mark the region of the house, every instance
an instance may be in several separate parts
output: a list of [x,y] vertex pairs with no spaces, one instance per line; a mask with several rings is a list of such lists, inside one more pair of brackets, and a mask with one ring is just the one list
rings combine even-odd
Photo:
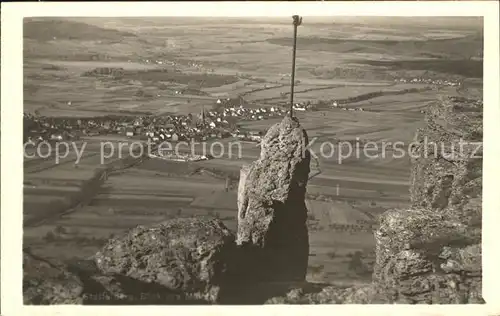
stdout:
[[125,135],[128,137],[133,137],[134,135],[135,130],[134,129],[133,127],[127,127],[125,130]]
[[178,141],[179,139],[179,135],[177,133],[173,133],[171,136],[171,140],[174,141]]

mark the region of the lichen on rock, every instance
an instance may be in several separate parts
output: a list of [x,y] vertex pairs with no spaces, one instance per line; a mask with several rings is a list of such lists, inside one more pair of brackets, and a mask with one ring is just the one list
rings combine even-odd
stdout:
[[[391,210],[383,214],[380,221],[380,227],[376,232],[376,262],[374,272],[374,281],[396,302],[431,303],[466,303],[478,294],[468,294],[470,282],[475,283],[473,291],[481,290],[477,285],[481,282],[480,248],[479,244],[481,236],[480,230],[470,228],[457,221],[446,220],[442,215],[427,209],[402,209],[400,210]],[[451,254],[459,253],[464,255],[456,255],[451,259]],[[448,258],[443,257],[443,253],[449,253]],[[454,269],[446,268],[451,264]]]

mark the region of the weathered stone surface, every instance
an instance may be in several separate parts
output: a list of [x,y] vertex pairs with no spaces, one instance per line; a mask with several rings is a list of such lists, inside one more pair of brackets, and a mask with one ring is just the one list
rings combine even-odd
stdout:
[[171,220],[152,227],[144,227],[140,226],[132,230],[122,237],[110,240],[95,257],[96,264],[100,271],[106,274],[114,274],[123,275],[142,282],[160,285],[170,291],[183,294],[187,299],[202,300],[212,303],[218,302],[221,288],[227,284],[226,274],[230,260],[234,253],[234,236],[219,220],[209,220],[193,218]]
[[309,284],[291,289],[282,296],[273,297],[267,300],[265,304],[381,304],[389,302],[385,294],[381,292],[376,285],[371,284],[349,287],[341,287],[333,285]]
[[238,189],[237,201],[238,211],[238,218],[242,217],[241,212],[247,211],[243,208],[243,206],[246,200],[246,191],[245,186],[247,177],[250,170],[250,166],[248,165],[243,165],[241,169],[240,170],[240,175]]
[[426,126],[418,131],[416,137],[418,144],[414,149],[412,162],[410,196],[413,205],[411,209],[388,210],[380,218],[380,228],[375,232],[376,246],[376,262],[374,270],[374,281],[388,296],[390,301],[401,303],[481,303],[481,230],[482,152],[482,102],[454,97],[449,97],[434,103],[427,109]]
[[240,180],[238,207],[238,221],[237,244],[244,249],[250,260],[248,267],[250,274],[254,278],[269,280],[303,280],[306,274],[309,250],[307,226],[306,227],[307,211],[304,201],[309,172],[310,154],[306,148],[308,141],[306,132],[299,124],[297,119],[288,116],[270,128],[261,143],[261,151],[260,158],[242,171],[245,179]]
[[438,210],[442,210],[448,207],[461,207],[471,199],[480,197],[481,193],[482,169],[482,102],[454,97],[449,97],[429,105],[426,116],[426,126],[418,131],[415,138],[418,143],[414,148],[412,160],[410,198],[415,207],[428,207]]
[[58,263],[53,263],[23,250],[23,298],[24,304],[29,305],[33,304],[38,305],[61,304],[83,304],[83,284],[79,278],[68,271],[64,264]]
[[446,220],[443,215],[427,209],[411,209],[407,210],[391,210],[381,215],[380,226],[376,233],[376,263],[374,271],[374,281],[396,302],[427,303],[467,303],[479,296],[481,278],[480,229],[468,227],[457,221]]
[[200,300],[195,301],[183,293],[172,291],[159,284],[140,281],[127,276],[113,273],[107,274],[100,273],[92,260],[77,259],[66,263],[53,263],[46,259],[24,252],[24,283],[23,292],[24,304],[49,305],[72,304],[95,305],[113,305],[118,304],[122,305],[171,304],[197,304],[204,303]]
[[144,282],[121,274],[101,274],[97,272],[85,281],[85,284],[90,287],[89,291],[83,294],[84,304],[89,305],[113,305],[117,304],[122,305],[148,305],[152,304],[157,305],[186,304],[207,304],[207,302],[201,299],[197,300],[188,294],[170,290],[160,284]]

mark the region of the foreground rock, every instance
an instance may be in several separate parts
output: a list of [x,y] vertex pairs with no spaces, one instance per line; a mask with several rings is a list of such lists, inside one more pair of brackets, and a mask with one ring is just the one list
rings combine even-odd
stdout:
[[288,116],[270,128],[261,143],[261,151],[260,158],[248,166],[242,167],[238,195],[238,222],[237,243],[241,249],[247,264],[246,275],[253,279],[269,281],[292,280],[304,280],[307,268],[309,251],[308,234],[306,223],[307,211],[304,200],[309,171],[310,155],[306,147],[308,142],[307,135],[296,119]]
[[317,284],[305,284],[291,289],[281,296],[271,298],[266,301],[267,304],[380,304],[389,303],[387,296],[374,284],[370,284],[351,287],[341,287],[333,285]]
[[222,288],[228,284],[228,263],[234,255],[234,236],[219,220],[206,220],[194,218],[169,220],[154,227],[144,227],[140,226],[132,230],[122,237],[110,240],[95,257],[96,265],[102,273],[121,275],[149,284],[154,284],[170,292],[179,293],[187,300],[198,300],[214,303],[219,301]]
[[421,209],[411,209],[409,210],[391,210],[382,215],[380,227],[376,233],[376,252],[377,256],[374,274],[374,280],[388,296],[390,301],[402,303],[450,304],[473,303],[481,303],[481,249],[480,245],[481,233],[480,228],[472,228],[457,221],[448,220],[442,215],[433,210]]
[[36,304],[44,305],[49,304],[83,304],[83,284],[79,278],[67,270],[66,266],[61,263],[50,262],[27,251],[23,251],[23,300],[25,305]]
[[389,210],[380,217],[380,227],[375,234],[376,244],[376,263],[374,271],[374,281],[388,296],[390,301],[406,303],[481,303],[481,271],[482,157],[482,102],[463,98],[445,98],[429,106],[426,117],[427,126],[417,132],[416,139],[419,143],[415,150],[412,165],[410,195],[413,204],[411,209]]
[[80,304],[89,305],[145,305],[152,304],[156,305],[163,304],[203,304],[201,300],[196,302],[182,293],[171,291],[157,284],[144,282],[120,274],[103,274],[99,272],[93,261],[77,259],[65,264],[50,262],[44,258],[25,252],[24,257],[23,300],[26,305]]

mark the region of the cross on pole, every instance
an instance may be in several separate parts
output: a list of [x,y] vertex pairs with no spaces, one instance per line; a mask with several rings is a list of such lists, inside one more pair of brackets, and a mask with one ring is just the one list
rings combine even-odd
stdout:
[[299,15],[295,15],[291,18],[293,18],[294,32],[293,53],[292,62],[291,85],[290,102],[290,116],[293,117],[293,108],[294,96],[295,74],[295,69],[296,53],[297,33],[297,29],[299,25],[301,25],[302,21],[302,17],[298,16]]

